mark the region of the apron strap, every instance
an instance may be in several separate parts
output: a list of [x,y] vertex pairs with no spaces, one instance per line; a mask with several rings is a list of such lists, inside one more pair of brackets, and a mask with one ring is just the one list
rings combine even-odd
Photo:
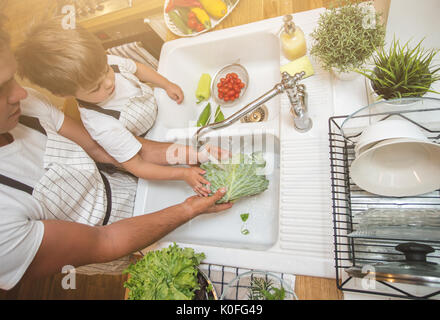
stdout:
[[0,183],[18,190],[20,190],[27,193],[31,195],[33,194],[33,188],[16,180],[5,176],[1,174],[0,175]]
[[[113,168],[117,168],[110,164],[98,164],[97,162],[98,169],[104,183],[107,201],[107,206],[104,220],[103,225],[107,225],[111,214],[112,206],[112,202],[111,187],[109,181],[101,171],[101,170],[110,172],[114,172]],[[2,184],[13,188],[27,193],[31,195],[33,194],[33,188],[14,179],[5,176],[0,173],[0,184]],[[30,128],[38,131],[43,134],[47,136],[46,132],[37,118],[28,116],[22,116],[18,119],[20,123]]]
[[38,118],[22,115],[19,118],[19,122],[24,125],[41,133],[46,136],[47,136],[47,132],[45,130],[42,126]]
[[[121,112],[117,111],[105,109],[104,109],[95,104],[78,99],[76,99],[80,107],[81,107],[98,112],[104,114],[111,116],[118,120],[119,120]],[[118,65],[110,65],[110,66],[113,70],[116,73],[120,73],[120,70]]]
[[107,225],[109,221],[112,209],[112,198],[111,187],[109,182],[106,176],[100,171],[99,171],[103,181],[105,187],[107,202],[107,207],[104,220],[103,222],[103,226]]

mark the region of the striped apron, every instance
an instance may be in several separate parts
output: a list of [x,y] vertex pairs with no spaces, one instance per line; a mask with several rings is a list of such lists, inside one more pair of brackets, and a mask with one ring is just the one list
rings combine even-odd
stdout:
[[[106,173],[99,170],[94,162],[81,147],[69,140],[49,130],[45,130],[41,125],[38,119],[33,117],[21,116],[20,123],[38,131],[48,137],[44,159],[44,166],[47,170],[45,174],[36,185],[32,187],[0,174],[0,183],[29,194],[38,200],[47,215],[59,220],[70,221],[95,226],[110,224],[119,220],[132,217],[137,184],[137,178],[119,172],[111,173]],[[95,275],[100,274],[119,274],[133,262],[132,254],[107,263],[92,264],[76,268],[75,272],[79,274]]]
[[44,162],[45,174],[34,187],[25,186],[19,182],[4,176],[0,179],[0,183],[5,184],[28,193],[38,200],[47,214],[55,219],[75,222],[94,226],[105,225],[126,218],[132,217],[137,183],[137,178],[118,172],[110,174],[98,169],[97,165],[82,148],[73,142],[53,132],[42,127],[37,118],[21,116],[19,122],[47,136],[47,141]]
[[136,136],[140,137],[144,137],[154,124],[157,117],[158,111],[157,104],[152,89],[148,86],[139,81],[137,77],[130,73],[125,72],[121,72],[117,65],[111,65],[111,66],[115,73],[119,73],[126,79],[136,85],[142,92],[140,96],[133,97],[123,106],[122,106],[120,111],[105,109],[95,104],[76,99],[80,108],[84,108],[98,112],[113,117],[121,122],[126,129]]

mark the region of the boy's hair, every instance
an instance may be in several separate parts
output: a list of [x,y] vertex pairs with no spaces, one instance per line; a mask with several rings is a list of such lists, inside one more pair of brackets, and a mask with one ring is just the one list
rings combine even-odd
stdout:
[[82,27],[78,26],[74,29],[63,29],[61,20],[57,19],[37,25],[28,32],[26,40],[17,48],[16,53],[18,64],[18,74],[22,77],[26,78],[35,84],[48,90],[55,95],[64,96],[75,96],[78,89],[90,89],[104,75],[107,65],[107,56],[105,50],[97,38]]
[[4,23],[6,19],[6,17],[1,14],[0,15],[0,50],[2,50],[5,48],[10,46],[10,39],[9,35],[4,29]]

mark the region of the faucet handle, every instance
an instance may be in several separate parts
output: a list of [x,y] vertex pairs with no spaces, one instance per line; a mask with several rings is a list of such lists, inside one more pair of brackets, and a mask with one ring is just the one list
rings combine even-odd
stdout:
[[298,81],[299,81],[305,76],[305,72],[303,71],[299,73],[297,73],[293,76],[292,76],[287,72],[283,72],[282,75],[282,82],[286,89],[288,88],[292,89],[295,88],[296,85]]

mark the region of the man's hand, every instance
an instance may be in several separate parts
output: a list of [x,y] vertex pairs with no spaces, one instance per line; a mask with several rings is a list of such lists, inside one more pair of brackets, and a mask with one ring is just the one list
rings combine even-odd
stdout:
[[231,203],[221,204],[217,205],[216,202],[220,200],[224,196],[226,192],[226,188],[220,188],[214,195],[210,197],[206,197],[194,196],[187,199],[183,204],[189,215],[193,218],[201,214],[206,213],[214,213],[226,210],[232,207],[234,205]]

